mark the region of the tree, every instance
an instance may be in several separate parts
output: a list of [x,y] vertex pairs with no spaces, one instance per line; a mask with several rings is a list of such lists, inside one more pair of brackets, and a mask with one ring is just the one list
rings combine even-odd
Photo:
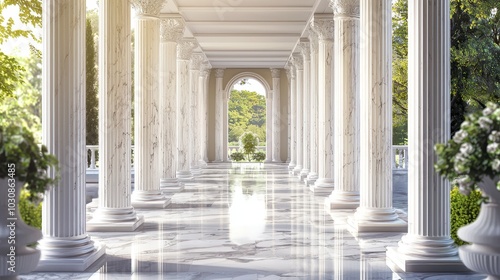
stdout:
[[265,97],[255,92],[252,92],[245,90],[240,91],[236,90],[232,90],[228,106],[228,111],[229,119],[228,117],[229,129],[228,138],[229,142],[237,142],[242,133],[246,131],[251,131],[256,134],[261,142],[265,142],[266,120],[266,102]]
[[86,24],[86,145],[98,145],[99,134],[98,131],[98,93],[96,55],[96,50],[92,25],[90,19],[86,19]]

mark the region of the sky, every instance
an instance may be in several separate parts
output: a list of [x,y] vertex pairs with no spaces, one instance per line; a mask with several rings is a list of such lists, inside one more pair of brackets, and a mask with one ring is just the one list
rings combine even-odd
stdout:
[[263,85],[257,80],[252,78],[248,78],[248,80],[246,84],[245,85],[241,85],[238,83],[236,83],[233,88],[233,89],[238,90],[243,90],[254,91],[261,95],[265,96],[266,95],[266,91]]

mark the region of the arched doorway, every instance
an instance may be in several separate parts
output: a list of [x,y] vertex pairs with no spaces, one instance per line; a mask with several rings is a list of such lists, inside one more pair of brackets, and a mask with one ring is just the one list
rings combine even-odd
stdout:
[[266,80],[261,76],[255,73],[251,72],[243,72],[234,76],[227,84],[224,90],[224,94],[223,96],[224,100],[223,115],[224,118],[223,123],[223,157],[225,161],[229,161],[228,154],[228,150],[229,146],[228,139],[229,141],[228,128],[229,130],[228,106],[231,95],[231,92],[236,85],[237,88],[244,88],[243,86],[239,87],[238,84],[244,79],[254,83],[253,87],[265,90],[264,94],[266,101],[266,152],[266,161],[270,161],[271,157],[272,139],[272,132],[271,134],[272,124],[270,123],[271,115],[271,111],[272,107],[270,95],[271,90]]

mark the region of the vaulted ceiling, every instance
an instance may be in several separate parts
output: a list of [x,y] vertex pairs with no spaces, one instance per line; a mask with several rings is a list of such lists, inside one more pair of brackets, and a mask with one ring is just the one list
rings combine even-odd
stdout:
[[195,37],[200,46],[200,51],[204,52],[213,68],[259,68],[284,67],[290,55],[295,48],[300,36],[307,36],[307,26],[314,13],[332,13],[328,0],[168,0],[162,12],[167,13],[180,14],[186,22],[185,37]]

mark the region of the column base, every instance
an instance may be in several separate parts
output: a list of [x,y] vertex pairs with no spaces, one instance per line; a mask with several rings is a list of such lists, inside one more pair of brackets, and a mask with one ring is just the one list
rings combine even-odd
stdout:
[[288,164],[288,169],[290,174],[292,174],[295,167],[295,163],[291,162]]
[[307,177],[309,173],[309,169],[307,168],[303,168],[300,172],[298,176],[298,178],[301,180],[299,181],[304,181]]
[[445,257],[435,258],[410,255],[400,252],[397,247],[388,247],[386,255],[387,256],[386,261],[387,265],[395,272],[465,272],[470,271],[461,261],[458,255],[451,257]]
[[299,176],[300,173],[303,168],[302,165],[296,165],[293,170],[292,173],[295,176]]
[[42,254],[38,265],[35,271],[55,271],[80,272],[85,270],[97,260],[105,254],[105,248],[100,245],[99,243],[92,241],[88,235],[85,234],[77,237],[57,238],[45,238],[40,241],[37,249],[41,250]]
[[136,215],[136,213],[133,207],[125,208],[101,208],[96,209],[94,213],[93,218],[87,222],[87,231],[104,232],[114,231],[129,232],[135,231],[138,228],[145,222],[143,216]]
[[202,170],[200,166],[192,166],[190,169],[191,174],[194,176],[198,176],[202,174]]
[[188,182],[193,180],[194,178],[192,172],[188,170],[189,171],[178,171],[176,172],[176,176],[180,183],[181,182]]
[[170,195],[175,193],[179,193],[183,191],[184,189],[184,183],[180,182],[179,182],[175,185],[164,186],[160,187],[161,192],[165,195]]
[[174,188],[179,186],[180,184],[179,180],[176,178],[164,178],[160,179],[160,188],[170,188],[170,187]]
[[207,162],[205,160],[201,159],[198,161],[198,165],[202,168],[204,168],[208,166]]
[[170,203],[170,199],[165,197],[160,190],[149,191],[145,191],[135,190],[132,194],[132,198],[131,203],[134,208],[150,209],[153,208],[165,208]]
[[334,183],[333,179],[329,178],[320,178],[315,181],[314,185],[310,185],[309,189],[316,195],[325,196],[331,194],[334,189]]
[[325,209],[358,209],[360,202],[359,192],[350,192],[346,191],[334,190],[331,194],[325,201]]
[[394,208],[387,209],[383,208],[372,208],[370,209],[358,207],[356,213],[352,216],[348,217],[347,222],[349,227],[348,228],[351,233],[356,236],[357,233],[378,232],[407,232],[407,223],[398,217],[396,213]]
[[314,185],[316,181],[318,178],[318,174],[316,172],[312,172],[312,171],[308,174],[307,178],[304,179],[305,184],[309,186]]
[[144,224],[144,217],[139,215],[138,215],[135,220],[130,221],[118,222],[112,222],[100,220],[92,219],[87,222],[87,231],[90,232],[133,232],[139,228]]

